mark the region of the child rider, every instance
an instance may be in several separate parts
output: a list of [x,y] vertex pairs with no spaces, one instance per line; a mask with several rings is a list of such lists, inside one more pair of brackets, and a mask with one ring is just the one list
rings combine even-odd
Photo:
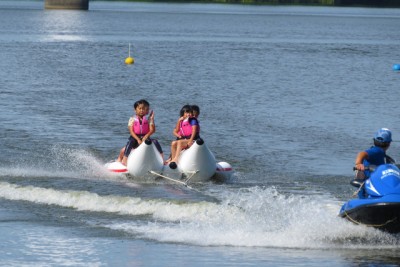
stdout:
[[[130,134],[129,139],[125,147],[121,149],[120,154],[117,160],[121,162],[125,165],[127,164],[127,159],[132,149],[136,148],[144,141],[149,138],[155,132],[154,113],[151,113],[147,120],[146,116],[149,112],[150,104],[146,100],[142,99],[135,102],[134,105],[135,115],[130,118],[128,123],[128,127]],[[160,153],[162,155],[163,152],[157,140],[152,140]]]
[[[197,117],[200,113],[199,107],[195,105],[192,106],[186,105],[181,109],[181,116],[178,121],[174,130],[173,133],[177,138],[177,140],[171,143],[171,158],[168,166],[172,169],[176,169],[179,156],[181,151],[190,147],[196,139],[200,138],[200,126]],[[194,110],[195,116],[192,115]]]

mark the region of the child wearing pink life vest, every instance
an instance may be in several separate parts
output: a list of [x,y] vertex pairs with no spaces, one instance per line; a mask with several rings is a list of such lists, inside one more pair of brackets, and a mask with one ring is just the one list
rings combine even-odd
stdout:
[[180,114],[181,116],[179,119],[173,132],[177,139],[171,143],[171,154],[170,158],[169,163],[170,168],[174,169],[177,167],[176,163],[179,157],[181,151],[190,147],[200,136],[200,127],[199,122],[197,118],[200,113],[200,108],[196,105],[186,105],[182,107]]
[[[128,127],[130,134],[129,139],[125,147],[121,149],[119,156],[117,160],[118,161],[125,165],[127,164],[127,159],[132,149],[136,148],[144,141],[151,138],[149,137],[156,131],[154,120],[154,113],[152,112],[147,120],[146,116],[149,112],[150,104],[146,100],[142,99],[135,102],[134,105],[134,109],[136,114],[130,118],[128,123]],[[162,149],[157,140],[152,140],[160,154],[164,154],[163,153]]]

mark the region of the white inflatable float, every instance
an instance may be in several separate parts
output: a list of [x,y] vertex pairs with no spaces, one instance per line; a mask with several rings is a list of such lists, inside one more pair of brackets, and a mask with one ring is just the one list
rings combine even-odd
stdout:
[[212,178],[222,181],[229,179],[233,173],[232,166],[226,162],[217,162],[214,156],[202,139],[198,139],[189,149],[183,151],[180,155],[177,166],[173,169],[167,165],[163,165],[163,159],[153,143],[149,140],[143,143],[136,149],[131,152],[128,158],[127,167],[120,162],[110,162],[105,165],[108,170],[115,173],[127,174],[135,178],[143,178],[151,176],[163,178],[187,185],[190,182],[202,182],[210,180]]
[[145,177],[150,175],[150,171],[161,172],[164,166],[162,157],[158,151],[155,146],[150,140],[147,140],[140,145],[140,146],[133,150],[128,157],[127,166],[123,165],[122,163],[117,161],[108,163],[105,166],[109,171],[117,173],[129,174],[134,177]]

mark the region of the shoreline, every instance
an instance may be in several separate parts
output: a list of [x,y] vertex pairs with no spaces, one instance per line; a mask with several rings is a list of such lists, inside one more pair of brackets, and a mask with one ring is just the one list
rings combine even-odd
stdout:
[[[174,3],[187,3],[226,4],[254,5],[282,5],[293,6],[291,5],[300,6],[323,6],[346,7],[365,7],[378,8],[376,7],[385,8],[396,8],[400,7],[400,1],[392,0],[329,0],[175,0],[171,1],[167,0],[117,0],[120,2],[133,2]],[[107,2],[118,2],[115,0],[101,0]]]

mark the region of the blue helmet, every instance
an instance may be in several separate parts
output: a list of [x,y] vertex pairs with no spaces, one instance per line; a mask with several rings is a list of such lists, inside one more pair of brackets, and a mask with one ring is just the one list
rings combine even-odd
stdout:
[[391,131],[389,129],[385,128],[380,128],[376,133],[374,137],[374,140],[382,143],[390,143],[392,140],[391,135]]

